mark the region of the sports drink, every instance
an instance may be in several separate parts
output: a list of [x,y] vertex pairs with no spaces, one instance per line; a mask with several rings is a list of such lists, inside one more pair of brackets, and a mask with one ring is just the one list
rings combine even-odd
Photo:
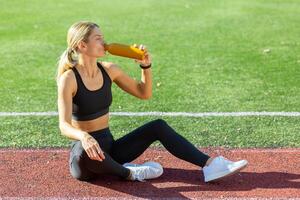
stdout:
[[139,60],[143,60],[145,56],[145,51],[138,49],[140,48],[135,47],[132,45],[127,45],[116,43],[111,43],[109,44],[104,44],[105,51],[107,51],[111,54],[113,55],[125,57]]

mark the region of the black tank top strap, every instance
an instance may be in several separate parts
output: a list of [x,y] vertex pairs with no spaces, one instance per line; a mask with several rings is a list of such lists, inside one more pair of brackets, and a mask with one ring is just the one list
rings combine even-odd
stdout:
[[82,84],[80,75],[78,71],[75,67],[75,65],[72,69],[73,73],[74,72],[77,84],[77,87]]
[[105,80],[102,81],[107,81],[111,82],[110,76],[108,74],[101,64],[98,62],[97,61],[97,65],[100,69],[102,73]]

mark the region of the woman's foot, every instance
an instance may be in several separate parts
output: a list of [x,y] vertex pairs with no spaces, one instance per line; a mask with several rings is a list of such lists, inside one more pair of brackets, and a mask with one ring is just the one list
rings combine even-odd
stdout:
[[142,164],[138,164],[128,163],[123,164],[123,166],[129,169],[131,173],[130,174],[128,178],[127,176],[127,180],[137,180],[143,182],[145,182],[145,179],[153,179],[158,177],[162,175],[163,173],[163,168],[159,163],[151,161],[149,161]]
[[235,162],[233,162],[221,156],[219,156],[211,160],[211,161],[208,165],[208,166],[203,167],[203,170],[205,182],[214,181],[228,176],[234,174],[238,172],[247,166],[248,162],[246,160],[242,160]]

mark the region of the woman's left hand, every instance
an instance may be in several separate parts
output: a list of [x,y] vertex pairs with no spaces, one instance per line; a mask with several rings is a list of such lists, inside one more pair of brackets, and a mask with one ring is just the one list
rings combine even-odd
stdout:
[[151,64],[151,58],[149,53],[146,48],[146,46],[142,45],[142,44],[138,46],[139,45],[134,44],[134,47],[139,48],[141,50],[145,52],[145,56],[143,60],[139,60],[135,59],[135,63],[136,62],[143,66],[147,66]]

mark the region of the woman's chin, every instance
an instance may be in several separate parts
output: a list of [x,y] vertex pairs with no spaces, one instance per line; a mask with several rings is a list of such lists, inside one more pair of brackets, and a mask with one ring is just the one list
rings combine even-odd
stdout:
[[101,57],[106,56],[106,51],[102,51],[99,53]]

